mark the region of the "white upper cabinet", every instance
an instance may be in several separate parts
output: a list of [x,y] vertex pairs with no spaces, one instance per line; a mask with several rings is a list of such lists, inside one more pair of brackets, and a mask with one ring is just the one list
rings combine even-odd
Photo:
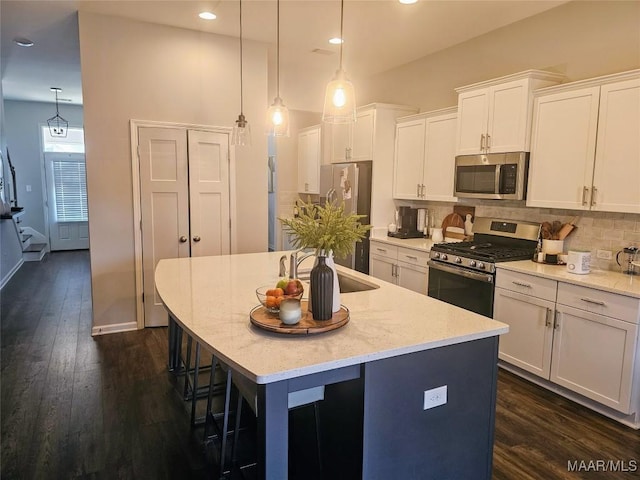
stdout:
[[542,71],[530,70],[516,74],[456,89],[458,93],[458,119],[456,141],[456,154],[459,155],[508,152],[529,150],[530,132],[532,109],[532,90],[560,83],[562,75]]
[[321,128],[319,125],[302,129],[298,134],[298,193],[319,194],[320,163],[322,150],[321,145]]
[[355,124],[334,124],[329,126],[331,133],[331,154],[330,163],[340,163],[344,162],[373,160],[375,108],[371,107],[365,107],[358,109]]
[[629,80],[601,86],[600,105],[592,196],[592,210],[634,213],[640,213],[640,78]]
[[457,120],[456,107],[397,119],[394,158],[394,183],[393,194],[395,199],[457,201],[453,194],[454,165],[455,157],[455,140]]
[[541,90],[535,94],[527,206],[636,213],[640,212],[640,70],[628,72]]

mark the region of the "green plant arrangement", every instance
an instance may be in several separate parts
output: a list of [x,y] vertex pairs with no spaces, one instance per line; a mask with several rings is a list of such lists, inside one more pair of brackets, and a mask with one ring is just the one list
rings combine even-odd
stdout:
[[333,251],[335,258],[344,258],[353,251],[355,242],[363,238],[372,227],[361,222],[364,215],[350,214],[345,213],[344,204],[328,203],[324,205],[301,202],[300,216],[292,218],[278,218],[294,235],[293,244],[296,248],[314,248],[319,254],[322,250],[326,252]]

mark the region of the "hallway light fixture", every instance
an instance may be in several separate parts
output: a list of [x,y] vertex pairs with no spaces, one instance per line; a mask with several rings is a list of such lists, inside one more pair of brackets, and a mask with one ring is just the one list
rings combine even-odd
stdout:
[[344,7],[344,0],[341,0],[340,41],[340,61],[339,68],[336,72],[334,77],[327,86],[325,96],[322,120],[326,123],[336,124],[353,123],[356,119],[356,111],[355,94],[353,84],[349,81],[343,68],[343,46],[344,42],[343,29]]
[[239,0],[239,31],[240,53],[240,113],[233,128],[231,143],[236,146],[251,145],[251,133],[250,126],[243,113],[243,47],[242,24],[242,0]]
[[48,119],[47,122],[49,129],[51,137],[66,137],[68,129],[68,121],[59,115],[58,98],[58,93],[62,93],[62,89],[57,87],[51,87],[50,90],[55,93],[56,115]]
[[275,136],[289,136],[289,111],[282,101],[279,88],[280,84],[280,63],[279,56],[280,50],[279,46],[280,42],[280,0],[277,0],[277,32],[276,55],[277,70],[276,81],[276,96],[273,103],[269,108],[267,112],[267,134]]

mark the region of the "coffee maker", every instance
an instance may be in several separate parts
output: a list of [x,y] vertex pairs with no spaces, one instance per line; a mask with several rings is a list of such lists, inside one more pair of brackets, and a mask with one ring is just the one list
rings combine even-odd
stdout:
[[410,238],[419,238],[423,237],[423,232],[417,228],[418,222],[418,209],[405,206],[401,206],[398,210],[398,223],[396,232],[388,232],[388,236],[392,237],[405,239]]
[[[618,265],[625,269],[622,273],[630,275],[636,275],[640,274],[640,268],[636,268],[637,262],[635,260],[638,255],[640,255],[640,248],[634,246],[624,247],[624,249],[616,253],[616,261]],[[621,254],[626,256],[626,259],[621,260],[620,258]]]

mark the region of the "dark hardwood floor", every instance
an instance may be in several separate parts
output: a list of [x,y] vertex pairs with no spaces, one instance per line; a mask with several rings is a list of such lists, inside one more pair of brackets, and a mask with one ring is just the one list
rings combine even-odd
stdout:
[[[41,263],[26,263],[0,293],[1,343],[1,475],[2,480],[39,478],[58,479],[102,478],[107,479],[194,479],[215,478],[214,467],[201,445],[202,429],[189,429],[189,412],[166,368],[167,333],[165,327],[91,338],[91,300],[88,251],[49,253]],[[568,460],[604,460],[640,462],[640,433],[632,430],[501,370],[499,379],[494,458],[494,479],[614,479],[637,478],[639,473],[567,472]]]

